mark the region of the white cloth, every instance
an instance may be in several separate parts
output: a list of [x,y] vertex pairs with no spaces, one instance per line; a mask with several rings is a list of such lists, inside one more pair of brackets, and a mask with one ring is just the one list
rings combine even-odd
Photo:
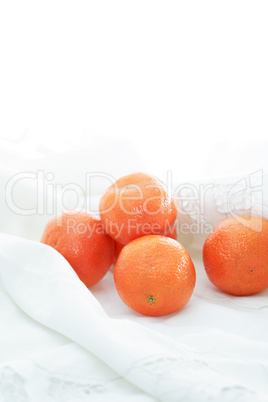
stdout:
[[[204,236],[184,235],[182,239],[194,262],[197,274],[197,283],[192,299],[180,312],[166,317],[147,317],[137,314],[124,305],[117,294],[111,270],[102,281],[89,290],[83,285],[65,259],[53,249],[40,243],[39,239],[45,224],[49,218],[48,214],[27,216],[19,215],[11,211],[4,196],[6,185],[14,172],[3,167],[0,172],[1,207],[0,264],[0,402],[53,401],[132,401],[213,401],[222,402],[267,401],[268,389],[268,290],[250,297],[233,297],[218,290],[208,281],[202,264],[201,251]],[[229,214],[224,208],[224,196],[219,202],[219,193],[224,194],[236,183],[236,179],[217,182],[215,187],[208,193],[206,215],[213,224]],[[17,187],[18,194],[26,203],[34,198],[34,183],[22,182]],[[242,193],[241,211],[246,210],[248,197],[252,195],[248,187]],[[263,204],[267,206],[267,174],[263,174]],[[196,214],[185,216],[185,221],[195,222]],[[260,206],[260,194],[255,197],[254,205]],[[93,206],[98,205],[98,195],[93,198]],[[73,202],[71,195],[67,202]]]

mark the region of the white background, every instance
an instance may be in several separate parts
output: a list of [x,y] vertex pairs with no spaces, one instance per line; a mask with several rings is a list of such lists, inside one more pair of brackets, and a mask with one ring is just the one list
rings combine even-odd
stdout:
[[[267,183],[268,83],[268,1],[155,1],[81,1],[26,1],[0,0],[0,232],[0,344],[0,399],[7,401],[101,401],[132,401],[147,402],[152,400],[173,401],[180,399],[196,402],[266,401],[268,392],[267,291],[250,297],[238,298],[225,294],[209,283],[201,259],[201,251],[193,235],[185,235],[197,271],[197,283],[191,302],[177,314],[153,319],[136,314],[123,304],[114,288],[112,271],[89,292],[75,276],[66,261],[50,247],[39,243],[48,215],[21,216],[10,211],[5,199],[6,183],[15,171],[33,171],[39,169],[55,173],[57,183],[83,183],[84,173],[97,171],[118,176],[138,169],[165,178],[167,170],[172,170],[175,182],[218,178],[223,175],[232,177],[206,208],[213,223],[214,200],[217,208],[224,207],[224,196],[236,175],[247,175],[264,168],[264,183]],[[31,209],[35,201],[36,189],[34,180],[16,187],[18,200]],[[263,185],[263,199],[267,205],[267,186]],[[159,352],[167,358],[162,365]],[[185,351],[190,351],[190,358],[183,357]],[[135,348],[137,338],[143,347]],[[101,184],[95,191],[99,194],[103,188]],[[179,348],[175,356],[174,345]],[[162,339],[163,334],[169,346]]]
[[[1,0],[0,8],[0,146],[18,148],[26,155],[32,155],[39,149],[56,152],[67,152],[74,149],[85,148],[90,149],[97,142],[101,144],[94,158],[104,159],[107,167],[131,148],[139,152],[143,164],[136,166],[163,177],[168,169],[172,169],[177,181],[230,175],[251,171],[265,167],[268,129],[268,10],[266,1],[174,1],[5,1]],[[109,140],[127,140],[129,144],[119,142],[117,154],[109,153]]]

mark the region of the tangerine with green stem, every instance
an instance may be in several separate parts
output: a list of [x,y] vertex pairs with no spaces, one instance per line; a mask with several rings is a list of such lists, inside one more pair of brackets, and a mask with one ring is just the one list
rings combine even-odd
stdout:
[[179,310],[189,302],[195,286],[196,276],[194,265],[187,251],[178,241],[164,236],[154,235],[150,235],[138,238],[124,246],[120,253],[114,268],[114,280],[119,295],[125,304],[135,311],[141,314],[151,316],[164,316],[175,312]]

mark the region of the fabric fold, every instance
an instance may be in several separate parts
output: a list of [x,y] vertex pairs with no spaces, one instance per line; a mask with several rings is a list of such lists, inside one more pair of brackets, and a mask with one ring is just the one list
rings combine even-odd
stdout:
[[[189,401],[207,401],[211,398],[218,401],[247,400],[265,401],[268,390],[268,382],[262,381],[268,372],[268,345],[261,342],[245,341],[240,344],[239,355],[235,356],[232,346],[224,356],[220,356],[218,349],[204,354],[171,337],[130,320],[109,318],[100,304],[88,289],[84,286],[65,259],[55,250],[38,242],[30,241],[8,235],[0,234],[0,269],[2,281],[9,295],[19,307],[33,319],[69,338],[85,348],[103,361],[131,383],[158,400],[179,401],[186,395]],[[225,341],[231,345],[226,336]]]

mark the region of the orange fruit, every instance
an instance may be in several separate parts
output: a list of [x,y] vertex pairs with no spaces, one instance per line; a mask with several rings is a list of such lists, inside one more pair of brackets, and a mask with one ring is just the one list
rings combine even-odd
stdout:
[[116,261],[121,251],[124,246],[124,245],[120,243],[115,241],[115,261]]
[[166,236],[175,240],[177,240],[177,231],[175,226],[174,225],[170,232],[166,234]]
[[[116,261],[121,251],[124,246],[124,245],[120,243],[115,241],[115,261]],[[174,225],[170,232],[166,234],[166,236],[176,240],[177,238],[177,233],[176,228]]]
[[74,213],[66,213],[49,221],[45,228],[41,241],[43,243],[51,246],[61,253],[70,264],[80,279],[87,287],[91,287],[101,280],[107,272],[113,261],[114,257],[114,241],[105,232],[101,220],[86,213],[72,212]]
[[254,294],[262,291],[268,287],[268,221],[261,218],[249,216],[240,216],[235,218],[229,218],[218,224],[207,238],[203,248],[203,255],[204,267],[211,282],[220,289],[233,295],[244,296]]
[[176,198],[168,195],[164,183],[153,176],[143,173],[134,173],[121,178],[108,188],[101,198],[99,208],[100,216],[106,231],[113,239],[122,244],[126,244],[131,241],[137,238],[148,235],[166,235],[171,229],[177,216],[177,203]]
[[195,285],[196,275],[193,263],[189,255],[183,246],[175,240],[164,236],[152,235],[148,235],[134,240],[123,247],[115,264],[114,275],[115,284],[119,295],[125,304],[140,314],[151,316],[163,316],[173,313],[177,311],[187,304],[192,294]]

